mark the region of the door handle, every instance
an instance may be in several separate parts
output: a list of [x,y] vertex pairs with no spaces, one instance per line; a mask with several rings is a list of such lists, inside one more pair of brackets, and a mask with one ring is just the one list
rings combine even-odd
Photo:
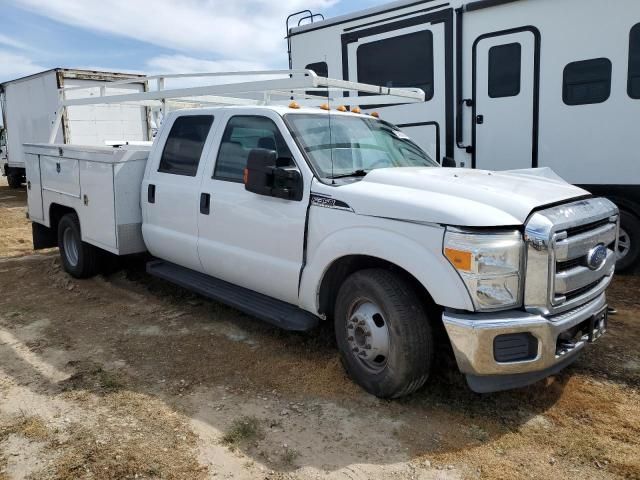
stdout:
[[155,185],[151,184],[149,184],[148,187],[148,203],[152,204],[155,203],[155,197],[156,189]]
[[476,124],[481,125],[484,123],[484,116],[482,115],[477,115],[476,118]]
[[204,215],[209,215],[210,213],[210,202],[211,198],[210,194],[206,193],[201,193],[200,200],[200,213]]

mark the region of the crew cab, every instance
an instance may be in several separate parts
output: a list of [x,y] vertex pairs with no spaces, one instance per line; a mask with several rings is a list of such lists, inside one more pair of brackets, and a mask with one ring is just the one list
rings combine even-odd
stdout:
[[395,126],[374,116],[332,107],[302,107],[294,102],[289,106],[232,106],[177,110],[167,115],[152,146],[89,147],[49,144],[26,144],[29,212],[33,225],[35,249],[58,245],[64,269],[74,277],[85,278],[99,273],[102,250],[119,255],[148,251],[154,258],[147,266],[149,273],[229,305],[287,330],[310,331],[321,321],[332,321],[342,361],[351,378],[371,394],[388,399],[408,395],[423,386],[430,375],[437,348],[449,344],[472,391],[489,392],[524,386],[551,375],[573,362],[584,348],[605,332],[607,325],[606,289],[614,274],[619,214],[616,205],[565,182],[547,168],[504,172],[443,168]]

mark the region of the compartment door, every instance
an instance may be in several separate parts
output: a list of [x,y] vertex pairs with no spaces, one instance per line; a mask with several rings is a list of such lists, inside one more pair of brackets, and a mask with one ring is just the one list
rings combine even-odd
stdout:
[[28,210],[30,219],[41,222],[44,221],[43,206],[40,165],[40,156],[33,154],[25,154],[25,164],[27,185],[28,201]]
[[377,111],[381,118],[399,126],[424,150],[435,160],[440,163],[446,150],[444,130],[446,126],[447,94],[446,87],[447,73],[445,38],[447,34],[445,21],[438,19],[431,23],[426,20],[419,24],[403,27],[396,23],[369,29],[354,31],[344,40],[348,57],[348,80],[390,87],[409,87],[420,88],[425,91],[425,102],[415,104],[362,106],[364,112]]
[[537,102],[538,74],[536,66],[537,40],[533,32],[528,30],[514,33],[482,37],[475,43],[473,55],[474,67],[474,93],[473,136],[474,150],[473,167],[481,169],[498,170],[531,168],[537,166]]

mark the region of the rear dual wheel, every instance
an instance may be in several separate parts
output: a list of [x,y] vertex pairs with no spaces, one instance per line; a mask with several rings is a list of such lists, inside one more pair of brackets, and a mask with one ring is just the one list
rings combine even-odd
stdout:
[[62,217],[58,225],[58,245],[64,270],[75,278],[88,278],[93,276],[98,272],[99,266],[99,252],[97,248],[81,240],[81,233],[79,219],[75,213],[71,213]]
[[367,269],[355,273],[348,277],[339,290],[335,310],[335,332],[343,365],[353,380],[368,392],[380,398],[395,398],[410,394],[419,389],[427,381],[433,357],[433,334],[425,310],[412,285],[400,275],[383,269]]

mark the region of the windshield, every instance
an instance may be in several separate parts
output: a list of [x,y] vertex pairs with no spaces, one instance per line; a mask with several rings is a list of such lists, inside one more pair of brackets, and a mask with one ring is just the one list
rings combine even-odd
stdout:
[[433,160],[405,134],[396,127],[386,122],[362,116],[331,115],[330,128],[328,114],[289,114],[285,116],[292,133],[320,176],[326,178],[337,178],[353,176],[363,176],[373,169],[395,167],[435,167],[439,165]]

